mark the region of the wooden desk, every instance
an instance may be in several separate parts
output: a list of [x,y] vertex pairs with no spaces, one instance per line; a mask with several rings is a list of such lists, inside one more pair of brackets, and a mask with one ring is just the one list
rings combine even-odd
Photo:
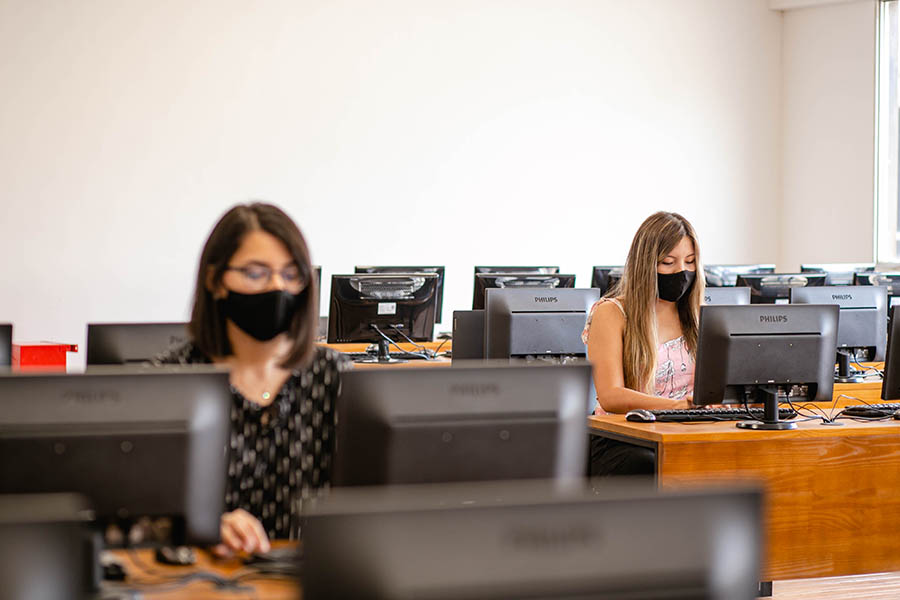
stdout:
[[[845,420],[843,426],[825,426],[818,422],[802,422],[798,430],[760,431],[737,429],[734,422],[698,423],[631,423],[621,415],[589,416],[589,428],[595,434],[654,448],[657,454],[657,476],[660,486],[673,488],[739,481],[758,481],[766,489],[764,579],[775,580],[883,572],[900,570],[900,537],[897,533],[895,515],[900,508],[900,421],[859,423]],[[857,388],[853,396],[863,395]]]
[[[448,357],[441,357],[435,360],[424,360],[413,358],[404,363],[390,363],[386,364],[372,363],[354,363],[354,369],[380,368],[407,368],[430,367],[448,367],[452,364]],[[362,343],[332,344],[325,343],[321,345],[346,353],[357,352],[365,352],[370,343]],[[452,341],[423,342],[419,344],[430,350],[444,352],[452,349]],[[392,351],[396,351],[397,347],[405,351],[417,352],[416,345],[405,342],[390,346]]]
[[[149,600],[205,599],[210,600],[226,599],[233,600],[250,598],[258,600],[297,600],[301,597],[300,588],[297,583],[286,578],[261,575],[244,579],[240,582],[248,589],[217,589],[213,583],[206,581],[195,581],[183,586],[170,586],[164,585],[169,579],[200,572],[210,572],[230,579],[247,569],[238,559],[219,560],[214,558],[206,551],[196,550],[198,564],[188,567],[179,567],[156,564],[151,549],[142,549],[134,551],[113,550],[113,555],[124,564],[129,580],[121,584],[126,588],[134,588],[142,590],[140,597]],[[289,542],[274,542],[275,547],[288,546]],[[136,586],[136,582],[151,584],[148,586]],[[107,586],[114,590],[114,586]]]

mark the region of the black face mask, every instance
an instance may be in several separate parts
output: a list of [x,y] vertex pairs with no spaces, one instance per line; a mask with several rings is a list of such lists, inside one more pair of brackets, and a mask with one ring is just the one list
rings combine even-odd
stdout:
[[295,295],[283,290],[275,290],[268,292],[253,294],[241,294],[229,290],[226,297],[217,301],[225,317],[229,319],[243,331],[258,341],[267,341],[288,330],[295,314],[308,290]]
[[671,302],[676,302],[682,298],[692,287],[695,277],[695,271],[684,270],[679,272],[668,274],[657,273],[658,293],[660,299]]

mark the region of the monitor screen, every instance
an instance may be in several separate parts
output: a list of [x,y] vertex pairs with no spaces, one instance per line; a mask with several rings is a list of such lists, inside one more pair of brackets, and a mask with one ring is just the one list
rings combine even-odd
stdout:
[[379,342],[387,337],[396,342],[403,342],[406,337],[416,341],[432,341],[436,314],[438,274],[432,273],[411,274],[372,274],[332,275],[330,310],[328,322],[328,343]]
[[869,272],[874,271],[874,263],[821,263],[817,264],[801,264],[801,272],[806,273],[811,272],[826,273],[826,281],[825,285],[854,285],[854,274],[858,272]]
[[789,304],[790,290],[796,288],[825,285],[826,276],[824,273],[780,274],[742,274],[737,276],[736,287],[750,287],[751,304]]
[[506,288],[508,289],[488,289],[485,313],[485,357],[489,359],[530,358],[546,356],[586,356],[586,348],[581,338],[589,309],[603,296],[599,289],[557,289],[545,291]]
[[704,304],[709,305],[746,305],[751,303],[750,287],[705,287]]
[[707,287],[717,287],[736,286],[737,275],[744,274],[774,273],[775,269],[775,264],[748,264],[716,265],[706,264],[704,267]]
[[11,365],[12,345],[12,324],[0,324],[0,367],[8,367]]
[[552,274],[548,275],[526,274],[476,274],[474,283],[473,310],[485,309],[485,290],[489,288],[519,288],[544,289],[548,290],[560,288],[575,288],[575,274]]
[[900,401],[900,306],[894,306],[891,311],[890,329],[885,359],[881,398],[885,400],[896,401]]
[[193,543],[213,543],[219,540],[219,520],[224,508],[227,461],[225,451],[228,442],[232,396],[226,372],[210,367],[186,368],[124,369],[118,366],[101,373],[74,375],[0,375],[0,395],[3,399],[3,409],[0,413],[0,494],[78,493],[89,499],[100,521],[144,516],[173,518],[185,541]]
[[624,266],[619,265],[617,266],[594,266],[592,271],[591,288],[600,289],[602,294],[606,294],[610,288],[614,286],[620,280],[624,270]]
[[[778,420],[777,405],[780,401],[800,401],[832,402],[832,397],[839,309],[837,305],[793,305],[701,306],[693,401],[695,405],[748,402],[765,404],[766,420]],[[752,426],[753,422],[738,422],[739,427]],[[785,426],[794,425],[790,423],[779,423]]]
[[595,492],[576,486],[562,488],[542,482],[498,482],[345,490],[333,490],[331,495],[306,509],[301,574],[304,599],[353,598],[456,600],[556,599],[658,600],[665,599],[751,600],[757,596],[762,554],[762,492],[748,489],[661,491],[652,486],[613,477]]
[[87,328],[87,365],[110,365],[148,362],[159,354],[185,342],[188,338],[187,323],[181,322],[170,322],[168,323],[88,323]]
[[887,292],[885,288],[876,286],[829,286],[825,287],[795,288],[790,291],[790,304],[836,304],[840,308],[837,338],[837,348],[849,350],[856,361],[884,361],[887,338]]
[[334,477],[335,485],[374,485],[533,478],[578,479],[584,477],[586,465],[587,422],[585,418],[590,401],[591,368],[587,363],[563,365],[533,365],[477,363],[466,366],[351,371],[342,375],[342,394],[338,409],[337,451]]
[[354,273],[371,273],[376,274],[383,273],[387,274],[404,273],[434,273],[438,275],[436,291],[437,299],[435,323],[441,323],[442,315],[445,266],[355,266]]

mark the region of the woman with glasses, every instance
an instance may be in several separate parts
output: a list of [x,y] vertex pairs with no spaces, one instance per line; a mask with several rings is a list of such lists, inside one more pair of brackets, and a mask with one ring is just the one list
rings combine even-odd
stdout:
[[318,293],[306,244],[296,224],[280,209],[266,203],[233,206],[215,225],[201,253],[189,331],[190,341],[158,358],[158,364],[214,363],[229,367],[233,397],[225,514],[221,520],[221,543],[217,553],[269,551],[269,538],[296,539],[299,535],[299,512],[302,502],[330,483],[335,439],[335,404],[340,388],[340,373],[347,363],[338,352],[313,345],[318,321]]

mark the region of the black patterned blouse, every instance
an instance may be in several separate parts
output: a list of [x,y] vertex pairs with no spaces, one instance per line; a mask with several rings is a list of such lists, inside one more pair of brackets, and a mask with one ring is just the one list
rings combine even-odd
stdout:
[[[228,511],[242,508],[258,518],[271,539],[296,539],[300,537],[299,515],[303,502],[330,484],[336,436],[336,403],[340,390],[340,372],[349,368],[349,361],[337,351],[318,346],[308,367],[293,372],[271,404],[264,407],[249,401],[232,385],[231,429],[225,504]],[[189,342],[155,358],[155,364],[195,364],[212,362]]]

